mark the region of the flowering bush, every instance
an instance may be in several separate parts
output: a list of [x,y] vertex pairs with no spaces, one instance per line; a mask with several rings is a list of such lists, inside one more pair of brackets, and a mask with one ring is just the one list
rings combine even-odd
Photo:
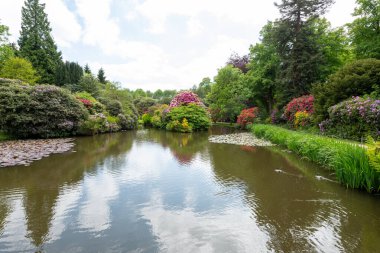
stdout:
[[186,118],[183,118],[182,123],[178,120],[174,120],[169,122],[166,127],[167,130],[172,131],[187,133],[193,132],[192,131],[192,126],[190,125],[189,124]]
[[90,100],[86,99],[78,99],[87,109],[91,109],[93,105],[93,104]]
[[240,127],[244,128],[249,124],[253,124],[255,119],[258,115],[259,110],[258,107],[255,107],[251,108],[242,110],[240,114],[237,119],[237,123]]
[[58,137],[72,135],[77,132],[81,121],[85,120],[88,115],[87,111],[83,106],[69,91],[55,86],[47,85],[28,86],[13,84],[8,86],[0,86],[0,128],[7,133],[16,137],[23,138],[37,137],[41,138]]
[[322,122],[319,125],[321,132],[338,136],[344,138],[354,139],[358,140],[369,135],[376,137],[380,136],[380,100],[368,98],[354,97],[329,108],[329,119]]
[[186,106],[175,107],[171,109],[171,110],[167,115],[165,120],[170,123],[170,122],[174,121],[183,122],[186,117],[186,120],[191,128],[195,131],[206,130],[210,127],[211,123],[211,121],[208,113],[205,108],[202,107],[192,103]]
[[179,93],[172,99],[172,100],[170,104],[170,108],[177,107],[185,105],[188,105],[192,103],[204,107],[204,105],[196,94],[190,91],[184,91]]
[[306,111],[299,111],[295,113],[294,126],[296,128],[301,128],[306,126],[310,124],[311,122],[311,115]]
[[290,123],[294,123],[295,114],[300,111],[306,111],[311,116],[314,112],[314,105],[313,107],[314,101],[314,97],[311,95],[306,95],[308,96],[304,96],[297,98],[294,99],[285,106],[284,115],[285,119]]

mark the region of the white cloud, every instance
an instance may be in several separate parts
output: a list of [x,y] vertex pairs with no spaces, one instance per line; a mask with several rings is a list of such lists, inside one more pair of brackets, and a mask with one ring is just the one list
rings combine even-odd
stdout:
[[[79,62],[83,64],[89,63],[92,69],[103,67],[109,79],[121,82],[127,88],[140,88],[154,90],[160,88],[180,89],[188,88],[197,83],[205,76],[213,77],[216,73],[217,68],[222,66],[233,51],[242,54],[248,53],[249,45],[258,41],[259,31],[268,20],[273,20],[279,16],[277,11],[272,1],[254,0],[239,0],[233,1],[217,0],[127,0],[123,2],[119,0],[72,0],[74,4],[70,10],[63,0],[40,0],[46,3],[46,8],[53,30],[53,35],[64,55],[65,59]],[[12,41],[16,41],[20,25],[22,0],[0,0],[0,12],[1,22],[10,26],[12,35]],[[355,5],[355,0],[338,0],[327,16],[334,26],[342,25],[352,19],[351,14]]]

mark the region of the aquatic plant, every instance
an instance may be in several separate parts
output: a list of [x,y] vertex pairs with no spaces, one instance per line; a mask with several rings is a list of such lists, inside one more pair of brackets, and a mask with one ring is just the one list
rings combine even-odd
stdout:
[[377,171],[371,163],[365,147],[357,143],[321,136],[289,130],[279,127],[268,125],[254,124],[252,128],[253,133],[258,137],[267,139],[276,144],[282,145],[286,147],[290,150],[308,159],[334,171],[338,180],[348,188],[364,189],[370,192],[380,191],[380,171]]

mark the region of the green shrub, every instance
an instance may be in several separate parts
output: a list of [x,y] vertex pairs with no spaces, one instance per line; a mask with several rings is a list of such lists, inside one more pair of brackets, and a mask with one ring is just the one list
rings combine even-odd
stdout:
[[16,85],[0,86],[0,129],[11,135],[19,138],[36,137],[46,138],[53,137],[69,136],[77,133],[81,122],[87,118],[88,114],[86,110],[80,102],[67,90],[54,86],[48,85],[26,86]]
[[349,142],[342,140],[287,130],[279,127],[268,125],[258,125],[252,125],[252,131],[256,136],[267,139],[276,144],[282,145],[294,152],[334,171],[338,180],[347,187],[367,190],[369,192],[380,191],[380,172],[376,170],[371,164],[365,148],[356,143]]
[[113,116],[116,116],[120,114],[123,114],[123,111],[121,102],[117,100],[109,100],[104,104],[106,105],[106,109],[109,114]]
[[368,135],[376,138],[380,136],[380,100],[377,100],[369,98],[354,97],[329,108],[329,119],[324,121],[319,124],[322,133],[348,139],[359,140],[365,139]]
[[170,131],[180,132],[184,133],[188,133],[192,132],[193,128],[192,127],[188,122],[186,118],[183,118],[182,122],[181,122],[178,120],[173,120],[169,122],[166,126],[166,129]]
[[142,119],[144,126],[150,126],[151,124],[151,120],[152,116],[147,113],[146,113],[142,115]]
[[159,128],[159,129],[163,127],[164,125],[160,116],[156,115],[154,115],[151,119],[151,123],[154,128]]
[[103,114],[99,113],[101,114],[90,115],[87,120],[83,122],[80,126],[80,131],[79,133],[83,135],[94,135],[102,133],[108,132],[109,128],[108,127],[107,117]]
[[362,96],[366,94],[376,93],[380,95],[380,60],[372,59],[365,59],[356,61],[345,66],[337,72],[329,77],[329,79],[324,83],[315,85],[312,90],[315,99],[314,103],[315,113],[315,118],[316,122],[320,122],[328,117],[328,108],[354,96]]
[[121,130],[131,130],[136,128],[136,126],[137,120],[134,119],[129,115],[120,114],[117,116],[119,120],[119,124],[121,128]]
[[182,122],[184,118],[186,118],[193,131],[197,131],[206,130],[211,126],[211,122],[210,117],[208,113],[204,107],[196,105],[197,104],[190,104],[186,106],[182,106],[171,108],[170,112],[167,113],[166,120],[168,122],[175,121]]
[[27,82],[27,83],[34,84],[39,78],[36,71],[33,67],[30,61],[27,60],[23,58],[16,57],[12,57],[6,61],[0,72],[0,76],[6,78],[16,79]]
[[138,111],[139,115],[141,115],[147,112],[149,107],[153,106],[157,104],[157,101],[154,99],[147,97],[140,97],[136,99],[133,102]]

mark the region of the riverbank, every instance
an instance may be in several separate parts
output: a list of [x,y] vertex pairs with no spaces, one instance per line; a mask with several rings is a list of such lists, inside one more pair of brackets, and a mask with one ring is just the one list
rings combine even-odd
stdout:
[[370,163],[369,158],[366,153],[366,149],[359,145],[342,140],[310,134],[297,132],[270,125],[263,125],[259,124],[252,126],[252,131],[255,136],[271,141],[273,143],[284,146],[290,150],[310,160],[334,171],[336,176],[337,180],[348,188],[360,189],[364,189],[369,192],[378,192],[380,189],[380,172],[376,170]]
[[8,141],[0,142],[0,167],[6,167],[22,165],[26,166],[31,164],[34,161],[39,160],[52,154],[64,153],[72,149],[74,145],[72,138],[67,138],[63,139],[51,139],[29,140],[20,140]]

